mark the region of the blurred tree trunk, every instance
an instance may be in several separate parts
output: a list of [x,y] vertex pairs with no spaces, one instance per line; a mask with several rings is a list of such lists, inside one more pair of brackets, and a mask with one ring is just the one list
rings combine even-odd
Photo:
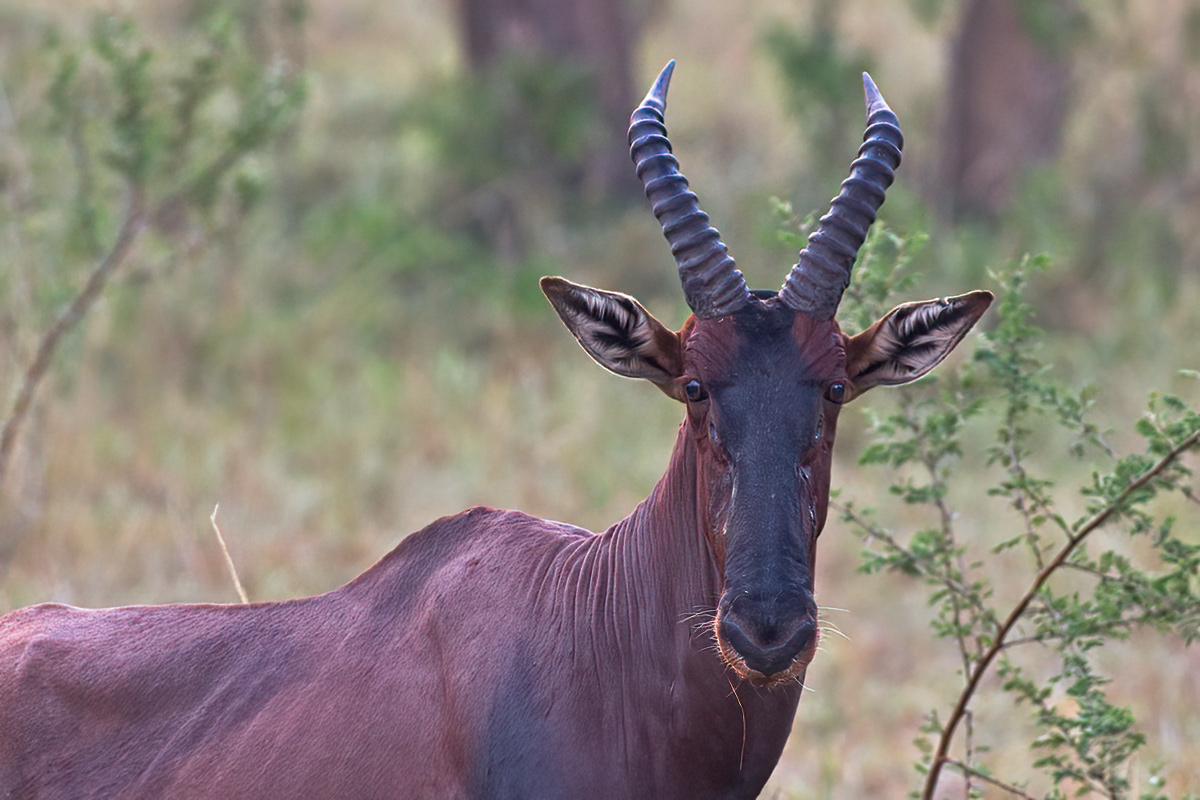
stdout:
[[953,47],[946,122],[937,187],[939,211],[948,218],[992,218],[1010,206],[1015,186],[1026,168],[1057,156],[1064,121],[1068,72],[1065,55],[1055,43],[1062,43],[1069,0],[968,0]]
[[607,196],[630,193],[638,188],[631,171],[624,142],[629,115],[637,101],[632,82],[631,50],[637,27],[625,0],[459,0],[459,26],[468,65],[478,74],[485,74],[511,53],[531,54],[583,67],[594,83],[597,115],[605,134],[594,137],[582,159],[584,190]]

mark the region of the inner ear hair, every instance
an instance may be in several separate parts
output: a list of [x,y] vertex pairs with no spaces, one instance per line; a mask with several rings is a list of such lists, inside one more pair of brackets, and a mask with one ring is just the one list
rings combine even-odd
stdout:
[[541,288],[564,323],[587,353],[600,365],[620,376],[650,380],[674,398],[678,391],[674,384],[682,369],[682,358],[678,335],[659,322],[634,298],[625,294],[595,289],[555,277],[546,277],[541,280]]
[[847,340],[848,371],[857,394],[877,385],[897,385],[912,381],[926,374],[949,354],[988,308],[993,299],[992,293],[982,290],[943,299],[906,303],[895,308],[865,331]]

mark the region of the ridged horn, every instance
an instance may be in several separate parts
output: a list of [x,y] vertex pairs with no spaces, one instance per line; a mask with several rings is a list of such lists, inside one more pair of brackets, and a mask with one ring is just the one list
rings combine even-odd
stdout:
[[812,233],[778,295],[788,306],[824,319],[832,319],[850,279],[850,274],[858,252],[894,178],[894,172],[900,164],[903,138],[896,115],[888,106],[870,76],[864,72],[863,79],[867,121],[862,144],[838,195],[831,202],[830,211],[820,219],[817,230]]
[[686,301],[698,318],[715,318],[733,312],[745,304],[751,298],[748,286],[716,229],[709,224],[709,217],[700,209],[697,196],[689,190],[687,178],[680,173],[664,123],[667,91],[675,63],[672,59],[662,70],[644,99],[631,116],[628,138],[631,157],[676,261]]

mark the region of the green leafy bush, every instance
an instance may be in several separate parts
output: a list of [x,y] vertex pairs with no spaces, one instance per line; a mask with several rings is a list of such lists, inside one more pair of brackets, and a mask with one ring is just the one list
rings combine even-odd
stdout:
[[[973,361],[951,377],[900,389],[896,410],[873,418],[873,440],[863,451],[859,462],[889,471],[891,493],[930,521],[910,534],[892,528],[851,498],[838,500],[843,518],[860,533],[866,545],[862,569],[870,573],[892,571],[918,580],[926,587],[934,636],[958,652],[962,685],[948,711],[933,710],[918,737],[924,786],[914,797],[938,798],[939,780],[948,768],[963,776],[965,797],[983,796],[984,785],[1018,797],[1035,797],[1032,785],[1043,786],[1045,798],[1092,794],[1112,798],[1130,797],[1134,785],[1132,759],[1146,741],[1130,710],[1112,702],[1098,658],[1103,646],[1125,640],[1134,632],[1149,627],[1189,644],[1200,638],[1200,545],[1193,530],[1177,531],[1177,507],[1195,499],[1185,458],[1200,441],[1200,413],[1183,397],[1153,393],[1143,416],[1132,427],[1144,442],[1139,451],[1121,455],[1108,441],[1107,431],[1091,419],[1095,390],[1064,387],[1038,353],[1043,335],[1025,298],[1029,277],[1048,267],[1046,258],[1029,257],[992,276],[999,289],[998,322],[982,336]],[[872,234],[842,314],[853,326],[883,311],[913,241],[881,229]],[[1011,776],[990,765],[978,732],[988,727],[975,711],[981,694],[997,687],[1029,712],[1035,735],[1029,742],[1029,769],[1005,765]],[[980,519],[983,503],[961,512],[951,499],[967,434],[989,426],[993,430],[987,452],[988,495],[1001,501],[1006,515]],[[1072,458],[1091,467],[1077,490],[1065,485],[1058,473],[1069,473],[1051,451],[1061,441]],[[997,588],[998,575],[1013,582],[1015,570],[1024,589],[1015,597]],[[1096,534],[1118,531],[1135,540],[1128,548]],[[1158,798],[1162,780],[1151,774],[1145,798]]]

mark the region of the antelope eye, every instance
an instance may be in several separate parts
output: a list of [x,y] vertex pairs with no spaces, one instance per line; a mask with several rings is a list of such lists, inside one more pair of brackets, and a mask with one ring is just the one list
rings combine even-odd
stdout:
[[839,381],[831,384],[826,391],[826,397],[831,403],[840,404],[844,402],[847,395],[847,391],[845,383]]
[[689,402],[698,402],[707,398],[707,393],[699,381],[693,379],[687,382],[684,386],[684,393]]

